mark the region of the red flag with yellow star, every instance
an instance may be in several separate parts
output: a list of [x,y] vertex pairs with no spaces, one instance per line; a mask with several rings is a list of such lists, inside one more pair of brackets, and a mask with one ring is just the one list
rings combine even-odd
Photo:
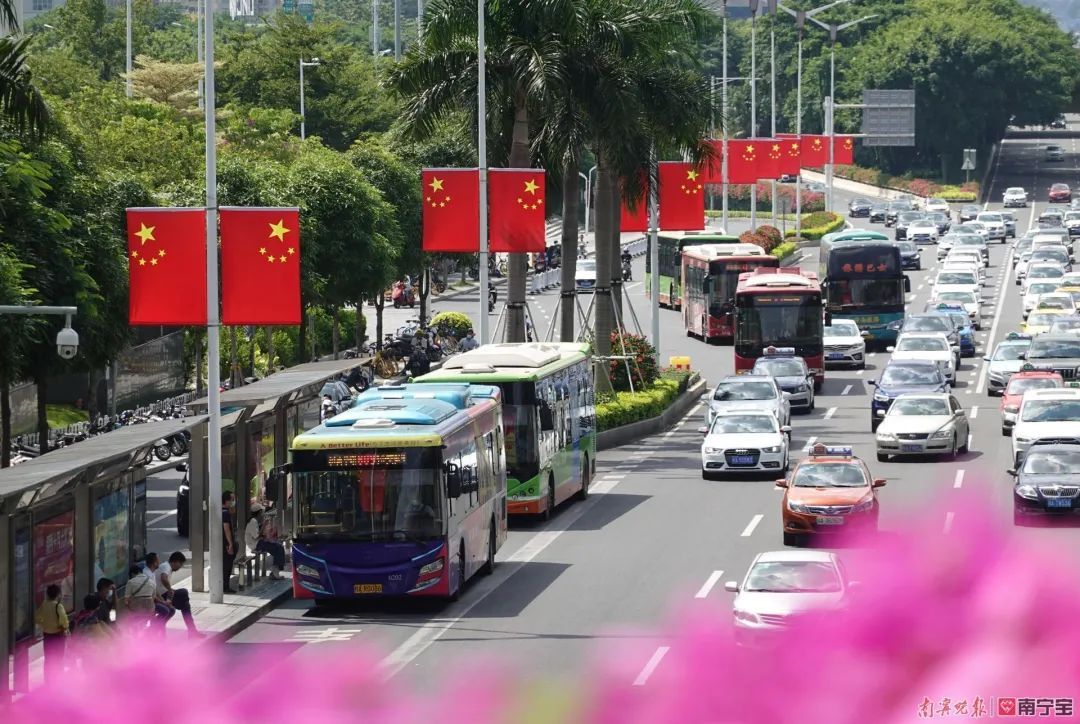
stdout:
[[758,140],[762,145],[763,154],[760,159],[758,167],[758,179],[777,180],[782,174],[781,167],[785,153],[782,140],[777,138],[763,138]]
[[479,171],[474,168],[425,168],[422,172],[422,249],[429,252],[454,252],[475,253],[479,251]]
[[802,154],[801,149],[801,140],[799,136],[794,134],[777,134],[777,139],[781,143],[783,151],[782,157],[780,161],[780,174],[795,176],[799,174]]
[[206,211],[198,208],[127,208],[127,225],[129,273],[129,324],[134,326],[153,325],[205,325],[207,321],[206,261]]
[[659,224],[661,230],[698,230],[704,228],[704,188],[701,178],[701,174],[691,163],[675,162],[660,162],[658,166]]
[[805,135],[802,137],[801,160],[801,165],[805,168],[820,168],[829,162],[828,153],[828,136],[818,135]]
[[728,184],[754,184],[761,175],[759,171],[759,166],[766,153],[764,143],[759,139],[737,139],[728,141]]
[[489,193],[488,197],[489,229],[489,247],[491,252],[532,253],[546,251],[545,174],[544,169],[516,169],[494,168],[489,170]]
[[295,208],[269,208],[223,207],[220,212],[222,323],[228,325],[297,325],[301,323],[300,284],[300,269],[301,257],[299,211]]
[[833,162],[836,165],[849,165],[854,163],[854,137],[847,135],[835,135],[834,157]]

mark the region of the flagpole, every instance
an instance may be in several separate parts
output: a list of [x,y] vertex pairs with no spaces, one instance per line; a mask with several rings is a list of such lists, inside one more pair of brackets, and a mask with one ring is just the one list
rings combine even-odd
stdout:
[[477,119],[478,139],[477,143],[479,171],[478,175],[479,191],[479,282],[480,289],[479,300],[479,330],[480,344],[490,343],[488,300],[489,270],[489,250],[487,209],[488,199],[487,179],[486,96],[486,51],[485,28],[485,0],[477,0],[477,12],[478,34],[477,44],[478,60],[478,114]]
[[[659,275],[658,226],[659,222],[658,201],[658,183],[654,183],[650,180],[648,193],[649,239],[649,265],[652,270],[650,281],[651,309],[651,324],[652,342],[656,353],[658,366],[660,358],[660,329],[659,296],[660,292]],[[658,169],[654,143],[650,150],[650,163],[649,176],[653,179],[658,179]]]
[[[771,136],[774,144],[777,132],[776,93],[776,45],[775,30],[777,9],[775,0],[770,1],[770,49],[770,98],[771,120]],[[771,192],[771,218],[773,226],[777,227],[777,208],[778,204],[777,193],[777,181],[775,177],[770,180]]]
[[728,226],[729,222],[728,143],[728,67],[727,63],[728,41],[727,27],[728,23],[727,8],[727,0],[723,0],[722,8],[723,12],[722,29],[723,40],[722,63],[722,111],[721,116],[723,143],[722,172],[722,223],[725,234],[729,232]]
[[[803,146],[801,135],[802,113],[802,90],[803,38],[804,18],[803,11],[799,11],[797,18],[798,32],[797,57],[797,104],[796,133],[801,154]],[[801,157],[796,176],[796,238],[801,240],[801,218],[802,214],[801,205],[802,200],[801,169]]]
[[[214,51],[214,19],[215,1],[207,0],[204,16],[205,106],[206,241],[208,378],[208,490],[210,565],[210,603],[222,603],[225,589],[224,580],[231,572],[224,570],[224,548],[222,514],[221,426],[220,409],[220,363],[217,220],[216,145]],[[235,520],[233,526],[234,541],[237,541]]]
[[[757,139],[756,87],[757,74],[756,61],[756,19],[758,0],[751,0],[750,4],[751,14],[751,76],[750,80],[751,88],[751,138]],[[757,184],[755,180],[750,189],[750,212],[751,216],[750,225],[751,232],[755,231],[757,226],[757,207],[756,202]]]

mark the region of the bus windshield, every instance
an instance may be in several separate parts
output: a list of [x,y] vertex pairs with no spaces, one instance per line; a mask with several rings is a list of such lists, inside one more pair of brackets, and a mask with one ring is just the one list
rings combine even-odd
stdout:
[[828,306],[830,310],[846,310],[854,308],[895,306],[902,308],[904,301],[903,283],[901,278],[856,278],[854,279],[831,279],[829,285],[829,302]]
[[730,311],[730,305],[733,303],[740,275],[747,272],[763,267],[777,267],[779,259],[769,256],[763,256],[758,259],[748,260],[715,260],[710,263],[709,275],[712,279],[712,287],[709,301],[710,313],[716,315],[721,313],[721,307],[728,307],[724,311]]
[[319,538],[382,542],[437,538],[445,534],[440,491],[441,484],[440,451],[436,448],[386,448],[298,451],[293,452],[293,468],[298,506],[298,535],[302,538]]
[[759,356],[762,348],[771,345],[801,347],[800,354],[804,356],[821,353],[823,334],[823,320],[820,295],[816,294],[744,294],[738,298],[737,303],[739,309],[736,331],[736,354],[747,357]]

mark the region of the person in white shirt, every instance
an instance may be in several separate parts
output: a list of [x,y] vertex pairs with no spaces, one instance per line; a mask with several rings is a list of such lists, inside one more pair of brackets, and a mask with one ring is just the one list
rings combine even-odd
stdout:
[[144,568],[134,564],[129,571],[129,579],[126,584],[124,602],[128,613],[122,621],[130,620],[129,624],[136,635],[144,632],[155,616],[155,582],[153,576]]
[[[197,629],[191,609],[189,591],[184,588],[173,588],[171,581],[171,576],[182,568],[186,562],[186,556],[181,552],[177,551],[171,554],[167,563],[161,563],[154,568],[154,575],[156,586],[155,593],[169,608],[161,623],[162,630],[177,610],[180,611],[188,631],[189,637],[195,638],[204,636]],[[156,559],[156,554],[151,554]]]
[[284,579],[281,573],[285,566],[285,554],[284,547],[280,542],[268,540],[262,533],[262,519],[263,507],[254,504],[245,528],[245,542],[249,552],[264,551],[270,553],[273,559],[272,569],[270,578],[276,580]]

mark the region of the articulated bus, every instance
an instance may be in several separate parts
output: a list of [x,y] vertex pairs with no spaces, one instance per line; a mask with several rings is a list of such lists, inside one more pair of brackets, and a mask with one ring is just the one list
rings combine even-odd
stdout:
[[462,382],[500,386],[502,393],[503,426],[506,442],[508,511],[512,515],[532,514],[549,517],[557,505],[573,496],[583,500],[587,496],[596,461],[595,396],[591,354],[588,345],[572,343],[491,344],[448,358],[440,369],[418,378],[415,382]]
[[[723,230],[703,230],[697,231],[659,232],[657,239],[658,250],[659,282],[659,306],[679,309],[683,296],[681,288],[681,259],[683,248],[694,245],[739,243],[738,237],[727,235]],[[646,296],[651,299],[651,253],[646,255],[646,271],[645,284]]]
[[866,335],[870,343],[883,347],[895,341],[898,332],[888,327],[891,323],[903,319],[905,311],[905,293],[910,290],[910,279],[903,274],[899,248],[890,241],[839,238],[831,241],[822,240],[819,255],[820,277],[825,298],[825,308],[831,319],[852,319]]
[[786,269],[761,269],[740,275],[735,301],[736,319],[734,346],[736,374],[747,373],[768,348],[794,348],[794,354],[803,358],[815,377],[815,391],[819,390],[824,380],[822,292],[815,273],[794,268]]
[[685,328],[688,336],[697,336],[707,343],[714,338],[734,336],[734,301],[739,275],[758,268],[779,267],[779,260],[755,244],[735,243],[730,244],[709,244],[685,247],[682,252],[682,309]]
[[314,599],[316,605],[334,599],[377,596],[427,596],[456,598],[465,582],[477,572],[490,572],[507,532],[504,442],[499,388],[488,386],[410,384],[369,389],[358,397],[354,406],[295,438],[290,453],[297,516],[293,555],[293,591],[296,598]]

